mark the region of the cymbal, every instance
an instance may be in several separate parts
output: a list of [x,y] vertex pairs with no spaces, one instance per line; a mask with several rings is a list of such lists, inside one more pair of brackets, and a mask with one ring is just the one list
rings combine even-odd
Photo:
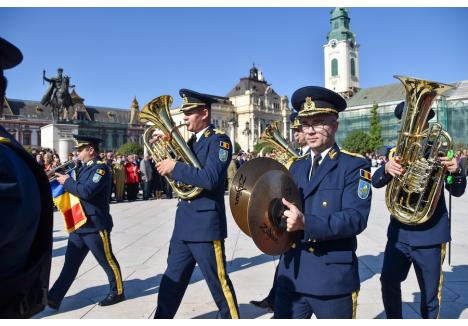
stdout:
[[245,163],[239,168],[233,179],[229,192],[229,199],[231,212],[235,221],[239,227],[246,235],[251,236],[248,224],[247,214],[251,191],[257,181],[266,171],[275,170],[280,170],[288,172],[284,166],[278,162],[270,158],[260,157],[262,158],[256,158]]
[[293,232],[286,232],[286,224],[283,218],[283,214],[287,207],[283,205],[281,199],[284,198],[290,202],[294,203],[297,207],[301,208],[301,199],[299,191],[288,171],[276,170],[272,170],[264,173],[258,180],[252,190],[248,207],[248,224],[251,236],[257,247],[263,252],[270,255],[278,255],[289,249],[292,244],[299,235],[299,231]]

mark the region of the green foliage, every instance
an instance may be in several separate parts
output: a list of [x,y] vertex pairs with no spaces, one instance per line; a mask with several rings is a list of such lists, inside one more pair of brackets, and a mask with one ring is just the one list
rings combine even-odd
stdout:
[[370,136],[366,133],[360,130],[356,130],[347,134],[347,135],[342,144],[342,148],[349,151],[361,154],[365,154],[366,152],[373,151],[373,147],[371,145],[371,141]]
[[143,154],[143,148],[140,144],[132,142],[128,142],[123,144],[118,148],[117,153],[125,155],[136,154],[140,156],[144,155]]
[[240,147],[239,143],[235,142],[234,147],[235,153],[238,153],[241,149],[241,145]]
[[369,135],[370,140],[369,145],[371,150],[374,151],[378,148],[384,145],[384,142],[381,133],[381,128],[377,110],[378,108],[378,104],[374,103],[374,104],[371,110],[370,126]]

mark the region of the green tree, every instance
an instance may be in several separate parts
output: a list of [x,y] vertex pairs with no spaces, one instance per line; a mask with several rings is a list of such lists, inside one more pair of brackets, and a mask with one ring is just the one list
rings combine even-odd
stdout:
[[378,148],[384,145],[384,142],[381,133],[381,128],[378,114],[377,110],[379,105],[375,102],[371,110],[370,127],[369,133],[370,141],[369,146],[370,144],[370,150],[374,151]]
[[235,142],[234,147],[234,153],[239,153],[240,149],[241,151],[241,145],[240,147],[239,143]]
[[144,155],[143,154],[143,148],[140,144],[132,142],[128,142],[123,144],[118,148],[117,152],[120,154],[127,155],[132,154],[136,154],[140,156]]
[[342,148],[349,151],[361,154],[364,154],[372,150],[370,142],[370,136],[366,133],[360,130],[356,130],[347,134],[342,144]]

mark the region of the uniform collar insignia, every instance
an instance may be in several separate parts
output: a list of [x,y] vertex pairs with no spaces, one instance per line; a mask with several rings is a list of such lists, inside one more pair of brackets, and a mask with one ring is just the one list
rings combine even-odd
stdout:
[[330,158],[331,159],[335,159],[337,153],[335,149],[333,147],[329,152],[328,154]]
[[203,135],[206,139],[209,135],[210,137],[211,131],[211,130],[209,127],[203,134]]
[[188,100],[187,96],[184,94],[183,97],[183,103],[185,104],[189,103]]
[[93,165],[95,163],[93,162],[95,161],[92,160],[88,161],[86,165],[89,166]]

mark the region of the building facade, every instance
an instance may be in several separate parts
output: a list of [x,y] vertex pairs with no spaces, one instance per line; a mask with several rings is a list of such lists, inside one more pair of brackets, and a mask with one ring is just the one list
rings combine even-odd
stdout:
[[[123,144],[127,142],[133,142],[142,143],[141,137],[144,130],[144,126],[138,123],[138,105],[136,98],[133,101],[130,109],[121,109],[90,106],[84,104],[84,100],[73,89],[71,96],[73,105],[62,117],[60,123],[74,125],[78,127],[78,134],[93,136],[103,139],[101,150],[115,150]],[[0,122],[23,146],[35,148],[41,147],[41,128],[46,126],[52,124],[53,120],[50,107],[43,106],[39,101],[33,101],[5,98],[0,113]]]
[[[228,135],[233,143],[238,143],[241,149],[248,151],[253,151],[255,143],[257,144],[262,133],[269,124],[274,121],[281,121],[281,132],[287,140],[291,140],[292,136],[290,128],[289,116],[291,112],[287,96],[280,96],[267,82],[259,69],[254,66],[250,70],[248,76],[241,78],[239,82],[229,91],[225,97],[219,96],[219,103],[212,104],[211,119],[213,124]],[[171,113],[176,124],[183,124],[183,114],[174,108]],[[189,137],[188,133],[185,129],[181,129],[185,137]]]

